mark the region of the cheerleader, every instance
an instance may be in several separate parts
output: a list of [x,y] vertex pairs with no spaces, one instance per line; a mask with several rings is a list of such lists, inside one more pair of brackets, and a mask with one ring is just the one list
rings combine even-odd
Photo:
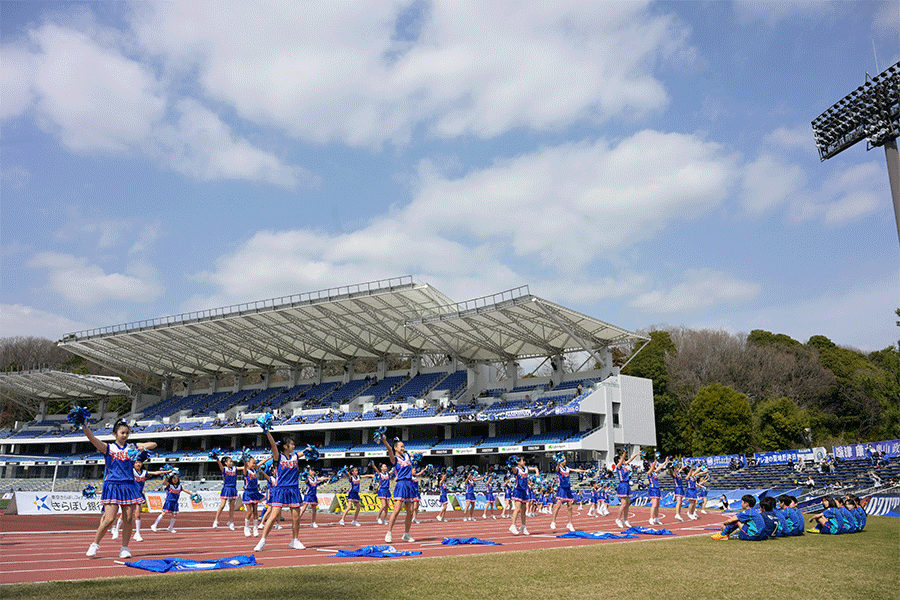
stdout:
[[449,502],[447,494],[447,487],[446,480],[448,475],[445,471],[441,476],[439,483],[440,496],[439,501],[441,508],[440,512],[436,519],[443,522],[446,518],[446,513]]
[[[143,468],[144,463],[150,460],[148,451],[142,451],[135,459],[133,472],[134,478],[141,496],[141,502],[135,511],[134,524],[134,532],[133,539],[137,542],[143,541],[140,531],[141,525],[141,507],[145,502],[143,494],[145,483],[148,476],[156,476],[165,474],[165,471],[159,471],[149,472]],[[120,514],[117,524],[111,530],[111,535],[112,539],[117,539],[119,532],[122,528],[123,524],[123,519]]]
[[486,520],[488,511],[490,511],[490,515],[493,520],[496,520],[496,516],[494,513],[495,509],[496,499],[494,492],[493,480],[491,477],[487,477],[485,496],[486,501],[484,510],[481,518]]
[[708,498],[708,490],[707,485],[710,479],[708,474],[705,471],[697,483],[698,489],[697,493],[698,497],[699,511],[702,514],[707,514],[707,511],[705,510]]
[[[266,517],[267,511],[272,500],[272,492],[277,483],[277,478],[278,464],[272,464],[269,468],[269,472],[266,474],[265,469],[260,469],[259,473],[267,476],[267,485],[265,501],[266,504],[260,514],[260,523],[264,524]],[[273,528],[277,530],[283,529],[281,523],[277,522]]]
[[615,468],[618,477],[617,494],[621,503],[616,521],[617,527],[632,527],[628,521],[629,510],[631,501],[630,470],[628,466],[633,460],[639,456],[640,452],[635,452],[633,456],[626,461],[626,451],[623,451]]
[[306,488],[303,499],[302,507],[300,511],[300,519],[304,515],[307,509],[311,509],[312,524],[310,525],[314,528],[318,528],[316,520],[318,505],[317,490],[317,486],[321,483],[328,481],[328,477],[317,477],[315,469],[310,465],[307,470],[306,483]]
[[176,533],[174,526],[177,515],[179,511],[179,498],[182,493],[191,494],[190,490],[185,489],[181,484],[179,476],[177,472],[171,472],[166,478],[166,485],[164,489],[167,494],[161,511],[156,520],[151,526],[152,532],[157,532],[159,523],[166,514],[170,515],[170,522],[167,528],[168,533]]
[[592,487],[589,493],[588,500],[590,507],[587,516],[589,517],[593,516],[600,517],[599,503],[600,499],[599,482],[592,482]]
[[555,504],[551,520],[550,527],[551,531],[556,530],[556,520],[559,511],[562,505],[566,504],[567,508],[568,522],[566,527],[570,532],[574,531],[573,518],[573,508],[572,506],[574,499],[571,488],[571,480],[570,478],[572,473],[584,473],[588,471],[581,469],[569,468],[565,457],[561,455],[560,460],[557,464],[556,470],[558,481]]
[[610,513],[609,508],[610,490],[604,486],[600,491],[599,502],[599,516],[608,516]]
[[684,478],[689,469],[686,467],[678,467],[678,461],[676,460],[673,464],[672,475],[674,482],[675,512],[674,520],[684,522],[681,514],[683,498],[685,494],[684,489]]
[[663,525],[659,519],[659,510],[661,498],[661,493],[658,473],[667,467],[669,461],[668,457],[661,465],[655,456],[647,472],[648,481],[649,485],[648,490],[648,497],[651,503],[651,507],[649,525]]
[[234,530],[235,528],[233,520],[235,505],[237,498],[237,468],[234,466],[232,457],[228,456],[221,459],[216,455],[216,462],[223,476],[223,485],[220,495],[221,501],[215,516],[212,528],[217,528],[220,515],[227,504],[229,508],[227,525],[230,530]]
[[375,477],[374,482],[377,483],[377,496],[381,504],[381,507],[375,521],[379,524],[386,524],[388,520],[388,516],[390,508],[390,503],[392,498],[390,486],[391,474],[388,470],[387,464],[381,464],[380,471]]
[[[116,422],[113,427],[114,442],[108,443],[100,441],[91,430],[86,420],[83,424],[83,431],[88,439],[100,453],[104,454],[105,462],[105,471],[101,497],[103,512],[95,537],[86,554],[89,558],[96,556],[99,549],[99,543],[116,520],[117,513],[121,508],[123,515],[122,544],[118,558],[131,558],[131,554],[128,545],[131,538],[135,512],[143,501],[143,497],[134,478],[134,459],[127,442],[131,431],[129,425],[123,421]],[[138,451],[155,449],[156,442],[146,442],[134,445]]]
[[688,500],[688,508],[687,515],[690,520],[696,520],[700,517],[696,514],[696,509],[698,498],[697,491],[697,477],[701,471],[699,467],[689,469],[686,480],[687,481],[686,496]]
[[288,546],[293,549],[302,549],[306,547],[298,540],[299,526],[299,517],[302,498],[299,489],[299,455],[295,451],[295,441],[288,435],[277,444],[269,431],[265,431],[272,450],[272,457],[273,465],[278,465],[277,480],[274,486],[270,486],[271,495],[266,517],[262,534],[258,543],[253,551],[262,551],[266,546],[266,539],[272,528],[279,520],[283,508],[290,508],[292,520],[292,540]]
[[402,539],[407,542],[413,542],[410,532],[413,516],[414,506],[418,493],[412,480],[413,472],[412,457],[405,449],[404,442],[396,438],[392,447],[388,442],[385,436],[381,438],[388,451],[388,456],[394,467],[396,478],[394,493],[394,509],[389,520],[387,532],[384,539],[386,543],[392,543],[392,530],[402,506],[406,510],[405,529]]
[[526,514],[528,507],[529,480],[528,480],[529,472],[538,473],[538,469],[532,466],[528,467],[525,466],[525,458],[523,456],[518,459],[514,473],[516,480],[516,484],[512,491],[512,498],[515,504],[512,515],[512,523],[509,530],[513,535],[518,535],[520,530],[516,528],[516,520],[517,516],[521,515],[521,532],[526,535],[530,535],[526,526]]
[[464,483],[465,489],[465,509],[463,521],[473,521],[475,520],[473,515],[476,502],[476,498],[474,488],[476,482],[484,480],[484,477],[475,477],[477,471],[467,472]]
[[245,537],[259,537],[258,525],[259,521],[258,510],[258,505],[264,498],[263,494],[259,491],[259,477],[269,480],[264,470],[257,468],[257,462],[255,458],[250,455],[244,462],[241,468],[243,476],[243,487],[242,502],[246,510],[246,516],[244,520],[244,533]]
[[375,474],[359,475],[359,467],[353,466],[349,471],[348,476],[350,487],[347,496],[347,505],[339,521],[339,525],[345,525],[345,518],[352,507],[355,507],[355,513],[351,524],[358,527],[361,526],[357,519],[361,508],[361,501],[359,492],[362,479],[370,478],[374,478]]
[[508,518],[512,513],[513,509],[512,486],[510,482],[510,478],[507,476],[504,480],[504,499],[503,508],[501,514],[501,518]]
[[585,502],[585,498],[583,493],[581,489],[577,489],[577,490],[573,492],[573,505],[577,505],[578,512],[580,513],[583,511],[583,507]]

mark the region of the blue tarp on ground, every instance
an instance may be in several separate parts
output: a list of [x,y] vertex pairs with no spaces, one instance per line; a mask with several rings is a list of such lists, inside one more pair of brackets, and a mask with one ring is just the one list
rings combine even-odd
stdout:
[[474,544],[481,545],[502,545],[502,544],[494,541],[484,540],[474,537],[468,538],[444,538],[441,544],[448,545]]
[[655,529],[639,526],[633,526],[621,532],[624,533],[636,534],[649,535],[674,535],[673,532],[667,529]]
[[423,554],[419,551],[398,551],[394,546],[376,545],[371,545],[355,550],[340,550],[333,556],[338,557],[400,557],[418,555]]
[[205,560],[201,561],[175,557],[154,560],[146,559],[123,563],[128,566],[160,573],[172,571],[205,571],[250,566],[258,564],[255,559],[254,555],[238,555],[229,558]]
[[590,533],[578,530],[557,536],[559,538],[570,538],[593,539],[635,539],[639,537],[638,535],[626,533],[624,534],[617,534],[601,532]]

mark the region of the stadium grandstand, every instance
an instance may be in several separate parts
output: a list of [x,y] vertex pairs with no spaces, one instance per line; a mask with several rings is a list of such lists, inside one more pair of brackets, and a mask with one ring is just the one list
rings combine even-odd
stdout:
[[[31,409],[36,419],[0,433],[0,452],[4,479],[45,479],[55,476],[88,481],[102,478],[103,462],[80,430],[74,430],[62,414],[47,414],[47,400],[93,398],[99,408],[91,422],[100,439],[111,439],[111,425],[120,417],[133,424],[132,441],[157,441],[156,460],[178,463],[185,478],[215,478],[219,471],[208,457],[209,450],[266,452],[265,439],[254,419],[265,412],[276,415],[275,435],[290,432],[300,443],[319,447],[325,471],[349,464],[365,465],[386,456],[385,449],[372,441],[375,429],[384,426],[437,467],[498,465],[511,454],[530,453],[533,461],[548,468],[552,453],[566,451],[572,462],[609,461],[622,446],[656,446],[651,380],[620,375],[612,359],[614,347],[641,345],[645,337],[530,294],[527,286],[463,302],[454,302],[430,285],[401,277],[67,334],[58,345],[122,377],[88,379],[59,371],[36,370],[7,373],[0,377],[0,393]],[[114,394],[131,400],[126,414],[105,411],[104,397]],[[540,376],[520,376],[521,363],[547,366]],[[584,361],[574,372],[563,365]],[[360,363],[376,367],[359,373]]]

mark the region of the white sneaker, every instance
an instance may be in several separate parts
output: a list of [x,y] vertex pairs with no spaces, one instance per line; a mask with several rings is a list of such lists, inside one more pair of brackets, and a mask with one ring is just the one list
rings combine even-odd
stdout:
[[384,540],[387,543],[391,543],[392,541],[392,534],[389,530],[385,535]]
[[411,542],[410,543],[415,541],[411,536],[409,533],[404,533],[402,537],[403,541],[407,542]]
[[651,525],[655,525],[655,519],[650,518],[648,522]]
[[515,525],[514,524],[509,527],[509,531],[514,535],[519,535],[519,532]]
[[229,529],[233,531],[235,530],[235,526],[233,522],[230,522],[227,524]]
[[379,517],[376,522],[380,525],[383,524],[384,524],[381,518]]
[[631,526],[628,520],[627,519],[624,521],[624,525],[626,528],[630,528]]
[[345,524],[345,522],[342,518],[341,520],[339,520],[338,524],[342,526],[346,525]]
[[313,527],[311,528],[318,528],[318,527],[317,523],[313,522],[311,526]]
[[496,516],[492,516],[492,519],[495,520],[498,518]]
[[250,537],[251,535],[251,534],[249,526],[245,526],[243,529],[245,537]]
[[357,527],[361,527],[361,525],[358,521],[354,520],[352,521],[352,525],[353,525]]
[[682,515],[677,515],[674,517],[676,521],[682,522],[685,520],[680,516]]
[[116,529],[111,529],[111,539],[115,540],[116,539],[117,539],[119,535],[119,531]]
[[574,532],[575,530],[575,529],[572,523],[568,523],[566,527],[570,532]]
[[143,538],[140,533],[135,533],[133,537],[134,541],[139,542],[143,541]]
[[257,552],[261,551],[265,549],[265,538],[261,538],[258,543],[254,548],[254,551]]
[[689,518],[692,520],[696,520],[699,519],[698,515],[694,514],[690,515],[689,514]]
[[621,529],[622,528],[624,528],[624,526],[621,520],[620,519],[616,519],[615,522],[616,526]]
[[219,526],[217,521],[214,521],[212,525],[212,528],[218,528]]
[[420,523],[418,519],[417,518],[413,518],[412,521],[412,523],[418,524]]
[[257,526],[254,526],[252,529],[252,535],[255,537],[259,537],[259,530]]
[[550,525],[551,532],[552,530],[553,532],[556,528],[556,526],[555,522],[551,522]]
[[278,530],[284,529],[283,528],[283,526],[279,523],[278,522],[275,526],[275,529]]
[[486,519],[487,517],[486,515],[482,515],[482,519]]
[[298,539],[294,539],[289,545],[290,548],[299,550],[301,549],[305,549],[305,547]]
[[91,543],[87,552],[86,551],[86,556],[91,557],[92,557],[96,556],[98,552],[100,547],[99,544],[93,543]]
[[133,557],[130,551],[127,547],[122,547],[120,550],[119,554],[119,558],[121,559],[125,559]]
[[708,514],[707,511],[703,510],[701,510],[700,513],[706,515],[704,514]]
[[172,527],[171,526],[167,528],[167,530],[168,532],[173,534],[176,533],[176,530]]
[[150,526],[151,531],[156,532],[158,531],[157,524],[155,523]]
[[531,535],[527,528],[523,526],[521,529],[521,531],[524,535],[529,536]]

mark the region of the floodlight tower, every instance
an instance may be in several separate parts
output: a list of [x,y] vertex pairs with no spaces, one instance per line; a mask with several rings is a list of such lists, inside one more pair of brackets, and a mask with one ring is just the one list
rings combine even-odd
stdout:
[[900,62],[872,78],[867,75],[866,82],[832,106],[811,122],[821,161],[825,161],[864,139],[867,143],[867,150],[880,146],[884,146],[898,234],[900,238],[900,156],[898,152],[897,139],[900,134]]

